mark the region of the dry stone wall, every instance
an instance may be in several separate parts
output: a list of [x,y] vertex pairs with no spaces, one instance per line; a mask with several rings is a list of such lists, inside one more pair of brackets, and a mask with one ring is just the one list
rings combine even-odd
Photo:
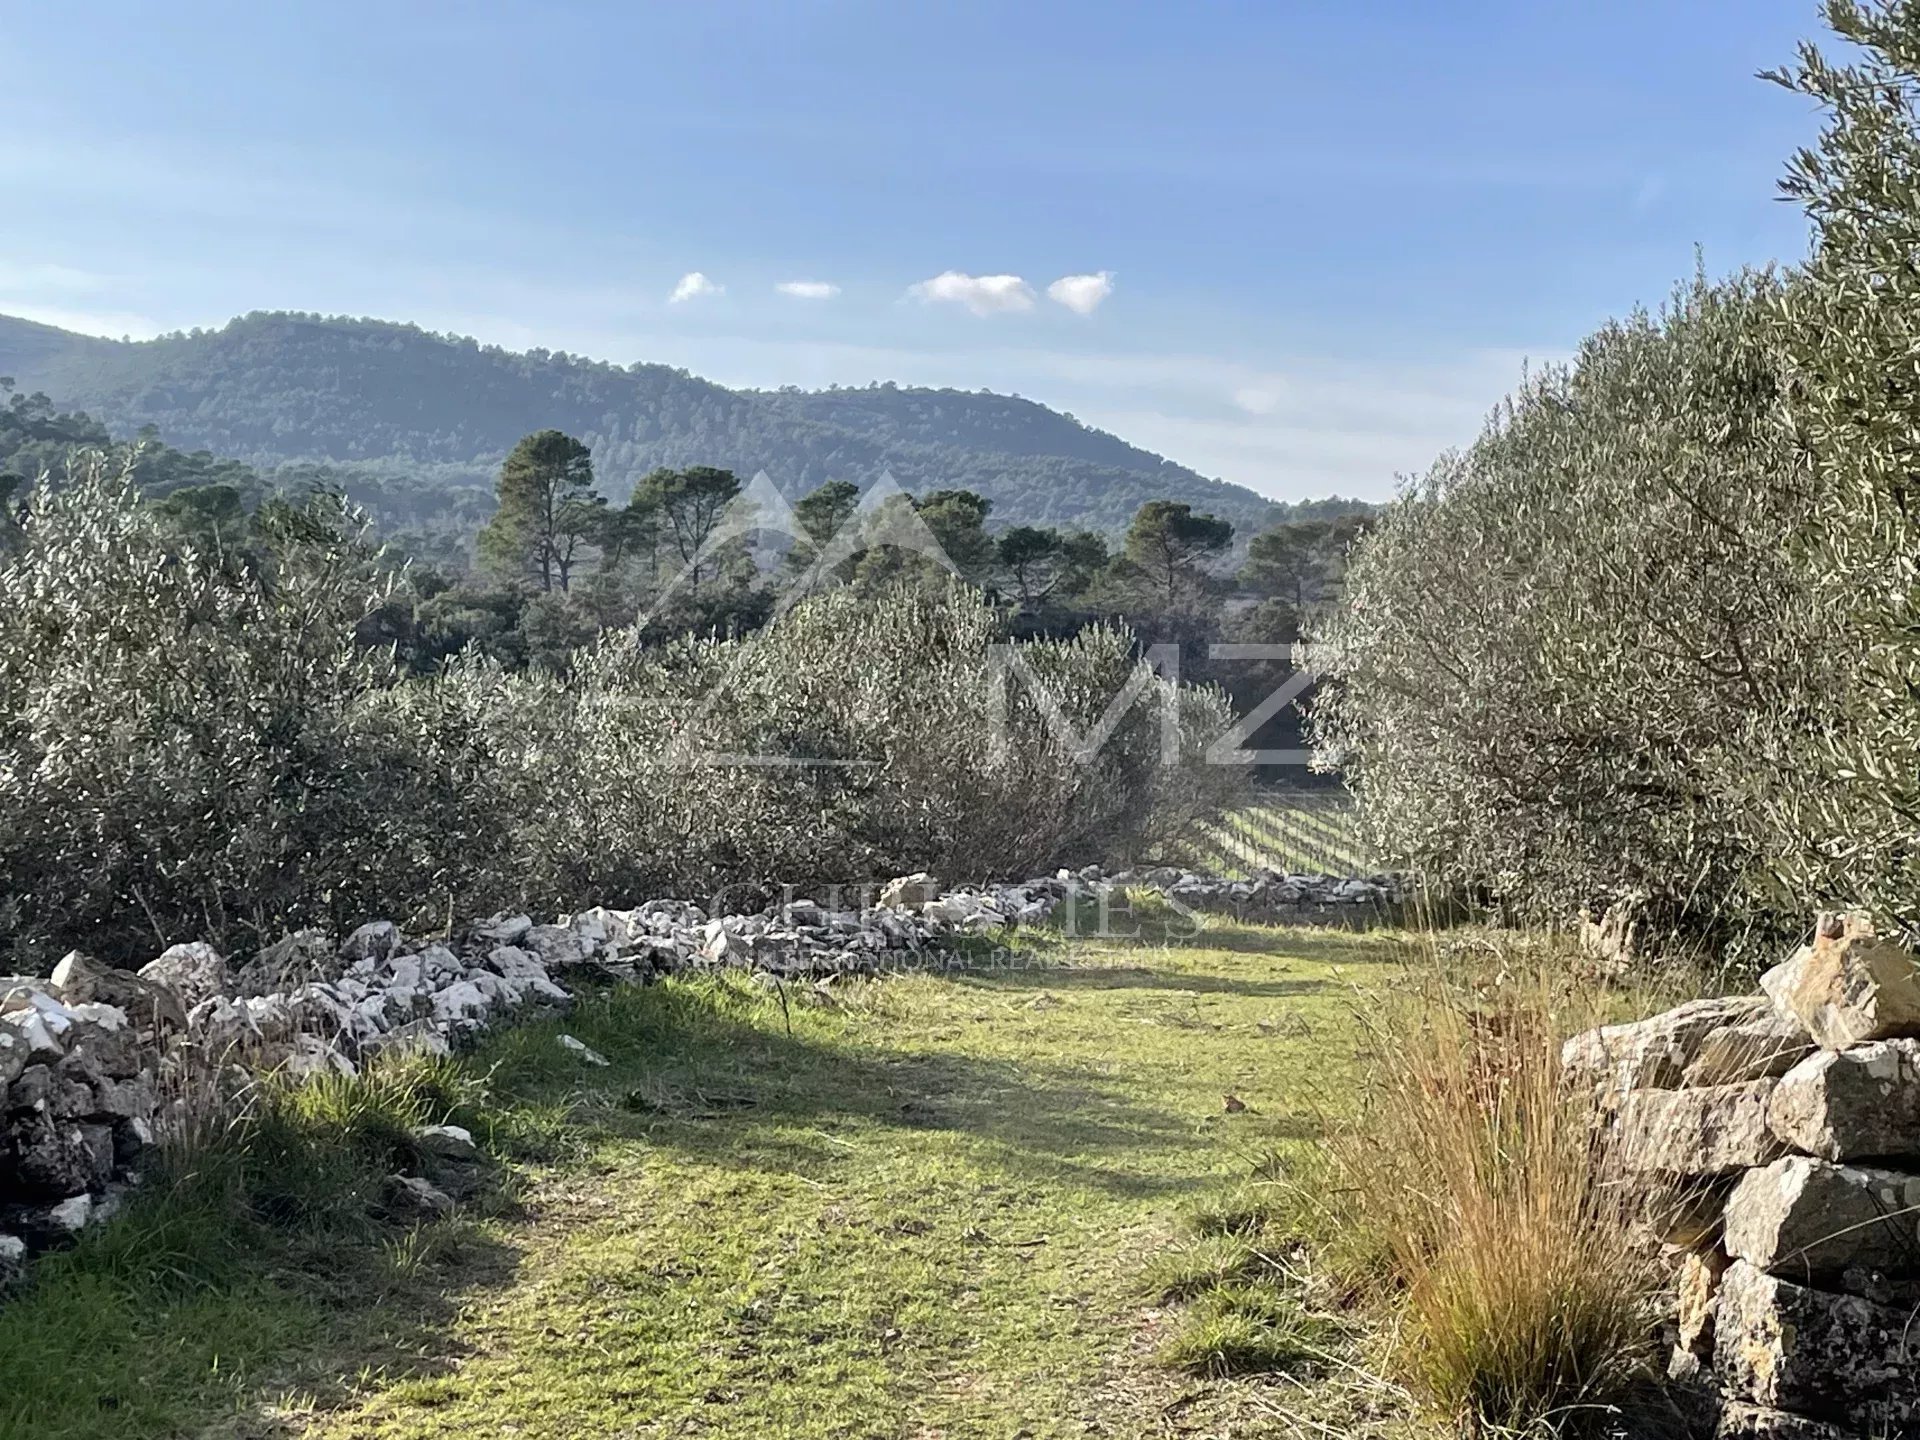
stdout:
[[[16,1277],[26,1258],[111,1215],[165,1127],[192,1098],[241,1092],[260,1075],[352,1074],[371,1057],[396,1049],[445,1053],[517,1012],[565,1010],[582,976],[628,983],[697,968],[749,967],[779,976],[806,977],[913,964],[960,935],[1046,920],[1070,886],[1065,878],[945,892],[930,875],[893,881],[872,903],[842,910],[800,899],[759,914],[712,916],[691,902],[655,901],[627,910],[593,909],[540,925],[527,915],[497,915],[454,936],[408,937],[392,921],[370,921],[339,941],[311,930],[289,936],[235,969],[208,944],[177,944],[135,973],[72,952],[46,977],[0,977],[0,1282]],[[430,1212],[438,1201],[395,1176],[400,1206]]]
[[1391,873],[1348,877],[1261,870],[1246,878],[1220,878],[1170,866],[1121,870],[1108,874],[1093,866],[1079,873],[1083,880],[1119,888],[1156,891],[1196,912],[1221,913],[1265,923],[1366,925],[1396,920],[1411,897],[1405,877]]
[[[796,979],[924,965],[962,937],[1046,921],[1072,892],[1110,897],[1119,885],[1162,889],[1197,908],[1294,907],[1274,912],[1305,920],[1336,911],[1373,914],[1386,893],[1379,884],[1317,877],[1274,877],[1256,882],[1213,880],[1182,871],[1112,876],[1092,867],[1018,884],[948,889],[930,874],[905,876],[839,904],[801,898],[751,914],[717,914],[685,901],[652,901],[627,910],[596,908],[541,925],[528,915],[497,915],[449,936],[410,937],[391,921],[370,921],[340,940],[310,930],[289,936],[236,967],[203,942],[175,945],[136,972],[113,968],[75,951],[47,977],[0,977],[0,1289],[18,1276],[30,1253],[63,1243],[114,1212],[165,1130],[197,1097],[240,1096],[261,1075],[352,1074],[370,1058],[395,1049],[446,1053],[516,1013],[565,1011],[581,981],[643,983],[661,975],[707,968],[741,968]],[[444,1198],[420,1193],[412,1177],[395,1176],[391,1199],[397,1208],[431,1214]],[[564,1036],[584,1064],[600,1059]]]
[[1761,995],[1694,1002],[1647,1021],[1593,1031],[1568,1041],[1561,1058],[1569,1083],[1591,1090],[1611,1139],[1608,1163],[1623,1165],[1642,1191],[1650,1242],[1661,1244],[1676,1277],[1665,1323],[1673,1341],[1669,1376],[1700,1400],[1714,1434],[1730,1437],[1920,1436],[1920,1012],[1920,962],[1857,916],[1825,915],[1818,920],[1814,940],[1763,978]]

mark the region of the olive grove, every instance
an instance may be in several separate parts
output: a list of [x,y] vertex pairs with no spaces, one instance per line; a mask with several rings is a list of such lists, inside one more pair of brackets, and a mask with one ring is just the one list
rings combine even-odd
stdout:
[[1463,891],[1539,917],[1631,899],[1665,928],[1721,936],[1795,926],[1807,894],[1920,922],[1920,498],[1920,278],[1920,6],[1905,0],[1863,6],[1835,0],[1827,18],[1854,55],[1837,65],[1812,46],[1774,80],[1821,102],[1828,120],[1817,144],[1793,160],[1782,188],[1813,220],[1813,252],[1802,268],[1686,284],[1658,314],[1636,313],[1589,336],[1571,362],[1531,376],[1472,444],[1406,486],[1351,556],[1346,606],[1313,635],[1327,679],[1314,724],[1322,762],[1344,767],[1383,848]]

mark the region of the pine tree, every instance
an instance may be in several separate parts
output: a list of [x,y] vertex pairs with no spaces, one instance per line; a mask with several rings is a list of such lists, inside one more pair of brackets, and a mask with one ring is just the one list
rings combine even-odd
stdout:
[[587,446],[558,430],[548,429],[527,435],[515,447],[502,466],[498,482],[498,509],[479,536],[480,555],[487,567],[506,580],[534,580],[543,593],[567,589],[582,554],[600,532],[605,516],[605,498],[594,492],[591,454]]

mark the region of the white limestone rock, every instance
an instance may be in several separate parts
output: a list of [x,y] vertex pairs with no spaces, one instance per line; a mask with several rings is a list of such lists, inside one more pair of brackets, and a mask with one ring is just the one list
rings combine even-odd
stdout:
[[532,928],[534,923],[530,917],[524,914],[510,915],[503,912],[475,927],[475,934],[482,938],[499,944],[512,945],[519,944]]
[[249,996],[263,996],[291,991],[307,983],[332,979],[343,969],[337,947],[330,937],[316,929],[305,929],[289,935],[265,949],[240,969],[233,979],[236,989]]
[[285,993],[248,996],[243,1003],[251,1030],[265,1043],[287,1043],[298,1030],[299,1017]]
[[459,1163],[478,1162],[480,1155],[471,1132],[462,1127],[448,1124],[423,1127],[415,1132],[414,1138],[424,1152],[443,1160]]
[[140,977],[167,986],[190,1011],[210,998],[230,991],[233,981],[224,957],[212,946],[203,942],[190,942],[171,946],[139,970]]
[[447,1194],[422,1177],[395,1175],[387,1177],[384,1195],[386,1207],[390,1213],[399,1218],[413,1220],[432,1220],[450,1215],[454,1209],[454,1202]]
[[1562,1072],[1570,1086],[1613,1099],[1632,1091],[1677,1089],[1707,1038],[1725,1027],[1747,1023],[1768,1013],[1767,1002],[1757,997],[1729,997],[1694,1001],[1648,1019],[1587,1031],[1564,1042],[1561,1053]]
[[455,953],[445,945],[436,942],[422,949],[418,956],[425,982],[436,987],[441,983],[462,978],[466,968]]
[[1920,1417],[1920,1386],[1909,1338],[1911,1319],[1906,1309],[1800,1286],[1739,1260],[1727,1272],[1719,1286],[1714,1371],[1721,1388],[1735,1401],[1808,1416],[1854,1428],[1859,1434],[1909,1434]]
[[941,887],[939,880],[925,871],[892,879],[881,890],[879,900],[881,906],[896,910],[916,908],[939,898]]
[[505,978],[523,983],[532,996],[552,1004],[563,1006],[571,1003],[571,995],[552,980],[545,965],[528,951],[513,946],[498,946],[489,952],[488,963],[494,971]]
[[68,1198],[48,1208],[46,1217],[55,1226],[71,1235],[77,1235],[92,1219],[94,1208],[94,1201],[91,1195],[83,1193]]
[[591,958],[592,950],[572,929],[554,925],[539,925],[529,929],[519,943],[536,954],[549,969],[560,968],[581,964]]
[[68,1006],[96,1003],[117,1008],[136,1018],[143,1028],[158,1026],[171,1033],[185,1027],[186,1011],[180,997],[169,987],[157,981],[111,966],[77,950],[69,952],[55,967],[50,978],[53,987]]
[[93,1182],[95,1156],[77,1125],[69,1121],[57,1120],[42,1107],[21,1115],[17,1110],[0,1133],[0,1165],[8,1176],[8,1193],[32,1201],[54,1201],[87,1190]]
[[37,1004],[0,1015],[0,1027],[17,1039],[25,1048],[27,1064],[47,1064],[64,1057],[66,1051],[65,1038],[72,1028],[72,1019],[63,1007],[55,1003],[53,1010]]
[[351,961],[381,961],[401,948],[403,937],[397,925],[389,920],[375,920],[361,925],[349,934],[340,946],[340,955]]
[[1702,1039],[1683,1079],[1687,1086],[1707,1086],[1738,1083],[1784,1075],[1816,1048],[1812,1039],[1798,1019],[1783,1012],[1771,1011],[1752,1020],[1728,1025],[1712,1031]]
[[432,1014],[435,1020],[450,1025],[485,1021],[492,1007],[486,994],[469,980],[459,980],[434,993]]
[[0,1024],[0,1091],[13,1082],[27,1066],[29,1053],[29,1041],[23,1034],[10,1026]]
[[1907,949],[1876,936],[1871,923],[1865,916],[1828,914],[1818,919],[1814,941],[1762,977],[1761,988],[1779,1009],[1796,1017],[1822,1048],[1838,1051],[1876,1040],[1920,1036],[1920,963]]
[[355,1064],[337,1049],[318,1036],[309,1033],[294,1036],[279,1067],[282,1073],[294,1078],[305,1079],[326,1075],[351,1077],[358,1073]]
[[1855,1268],[1912,1274],[1920,1269],[1920,1175],[1840,1165],[1807,1156],[1789,1156],[1742,1176],[1726,1206],[1724,1243],[1729,1253],[1757,1267],[1809,1285],[1838,1286],[1848,1270]]
[[593,1066],[604,1067],[609,1066],[611,1061],[572,1035],[563,1033],[557,1039],[561,1046],[576,1055],[584,1062]]
[[442,1028],[431,1020],[418,1019],[399,1026],[367,1042],[363,1047],[363,1055],[384,1054],[422,1054],[444,1059],[452,1054],[452,1047]]

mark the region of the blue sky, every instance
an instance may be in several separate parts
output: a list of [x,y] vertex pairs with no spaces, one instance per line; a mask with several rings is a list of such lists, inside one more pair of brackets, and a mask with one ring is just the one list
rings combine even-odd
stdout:
[[1558,358],[1604,317],[1661,299],[1702,253],[1710,272],[1802,254],[1804,223],[1773,195],[1784,158],[1817,128],[1805,102],[1753,78],[1819,31],[1813,0],[1424,0],[963,3],[423,3],[72,4],[9,5],[0,28],[1,311],[113,336],[217,324],[244,310],[289,308],[405,319],[506,344],[680,365],[732,385],[919,383],[1019,392],[1198,468],[1287,499],[1335,491],[1376,495],[1472,433],[1527,360]]

